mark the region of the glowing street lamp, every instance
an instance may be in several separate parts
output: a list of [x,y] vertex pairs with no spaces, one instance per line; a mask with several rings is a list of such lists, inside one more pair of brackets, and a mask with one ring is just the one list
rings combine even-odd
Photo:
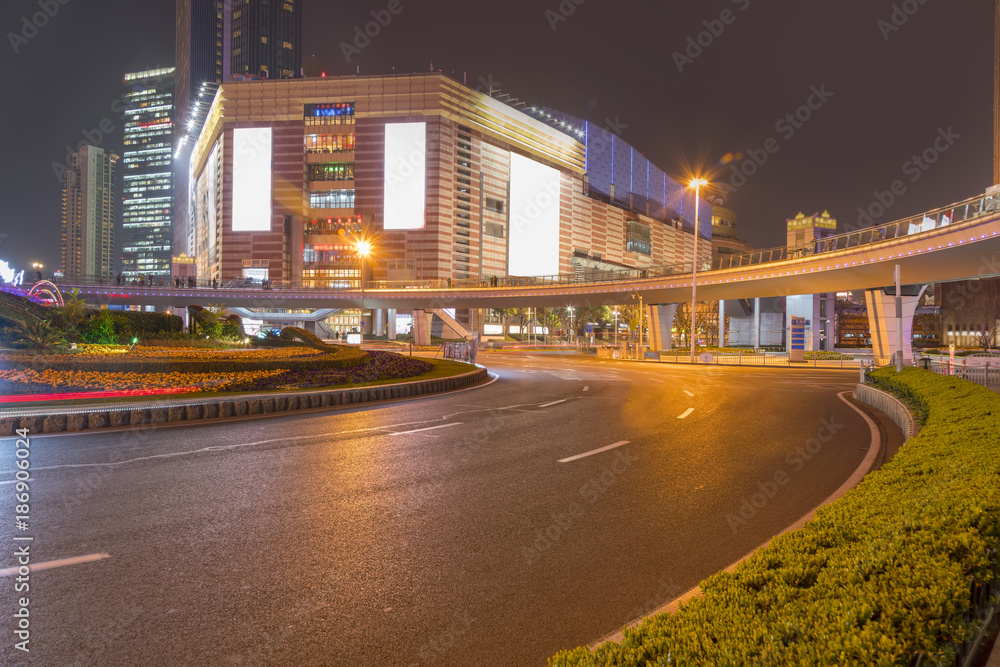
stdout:
[[692,292],[691,311],[690,334],[690,359],[691,363],[695,363],[696,355],[696,334],[695,330],[697,294],[696,287],[697,276],[698,254],[699,223],[700,207],[700,191],[701,187],[709,183],[703,179],[697,178],[691,181],[690,186],[695,189],[695,209],[694,232],[692,279]]

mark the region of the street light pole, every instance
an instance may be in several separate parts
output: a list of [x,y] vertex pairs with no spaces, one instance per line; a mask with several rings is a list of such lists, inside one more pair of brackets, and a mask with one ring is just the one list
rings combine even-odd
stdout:
[[695,329],[696,323],[697,283],[698,250],[699,230],[700,200],[700,187],[708,183],[702,179],[695,179],[691,184],[695,189],[695,209],[693,255],[692,276],[692,293],[690,327],[690,362],[695,364],[696,356],[696,333]]

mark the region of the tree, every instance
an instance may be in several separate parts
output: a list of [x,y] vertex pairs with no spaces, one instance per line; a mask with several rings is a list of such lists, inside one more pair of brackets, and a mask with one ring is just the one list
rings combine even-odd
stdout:
[[614,318],[612,310],[610,306],[594,306],[588,305],[577,308],[575,314],[575,328],[577,336],[581,337],[586,335],[586,326],[589,324],[605,324],[611,322]]
[[88,315],[87,303],[80,296],[80,292],[76,288],[64,301],[64,305],[56,309],[57,317],[63,322],[68,334],[75,339],[81,325]]
[[505,308],[503,309],[493,309],[494,314],[501,319],[503,329],[502,332],[504,339],[508,338],[510,333],[510,324],[516,312],[516,309],[510,308]]

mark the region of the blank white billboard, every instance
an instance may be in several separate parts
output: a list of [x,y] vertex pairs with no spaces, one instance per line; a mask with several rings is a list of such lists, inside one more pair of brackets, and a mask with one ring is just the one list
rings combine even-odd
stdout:
[[244,128],[233,130],[233,179],[232,228],[234,232],[270,231],[272,218],[272,128]]
[[514,276],[543,276],[559,274],[560,184],[560,175],[559,171],[528,158],[512,153],[510,177],[510,224],[508,274]]
[[386,124],[385,129],[384,196],[384,230],[419,230],[425,228],[426,176],[426,122]]

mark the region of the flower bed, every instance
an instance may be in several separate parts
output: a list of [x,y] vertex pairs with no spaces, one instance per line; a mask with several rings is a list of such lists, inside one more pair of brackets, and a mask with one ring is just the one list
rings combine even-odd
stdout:
[[970,617],[970,582],[993,580],[989,554],[1000,546],[1000,396],[970,383],[909,368],[899,375],[887,368],[872,374],[885,386],[902,389],[929,407],[927,425],[886,465],[837,502],[825,508],[802,530],[781,536],[728,573],[717,574],[701,584],[705,595],[686,603],[676,615],[660,615],[627,632],[622,644],[604,644],[592,653],[584,646],[552,657],[549,665],[692,665],[696,664],[759,665],[910,664],[917,652],[924,652],[928,664],[953,664],[955,643],[970,638],[980,623]]
[[331,346],[325,350],[302,346],[272,349],[247,348],[243,349],[208,349],[135,346],[137,347],[84,345],[77,350],[62,354],[35,355],[19,352],[7,352],[0,354],[0,369],[16,370],[31,369],[41,372],[47,370],[72,371],[156,373],[230,373],[272,370],[314,370],[355,367],[365,363],[368,358],[367,353],[345,346]]
[[[76,392],[172,388],[182,388],[188,391],[239,392],[263,391],[293,387],[299,388],[322,387],[410,378],[430,371],[434,367],[426,361],[384,352],[371,352],[365,364],[346,367],[280,368],[223,373],[173,372],[150,373],[80,370],[26,369],[0,370],[1,393],[11,395],[47,392],[55,388],[65,392]],[[307,355],[327,356],[317,351],[306,350]]]

